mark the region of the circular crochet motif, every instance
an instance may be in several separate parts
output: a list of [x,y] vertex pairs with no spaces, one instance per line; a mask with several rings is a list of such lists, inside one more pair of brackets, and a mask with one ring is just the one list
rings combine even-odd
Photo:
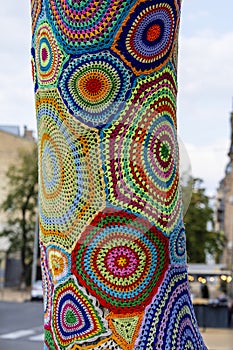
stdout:
[[143,310],[151,300],[158,287],[163,279],[164,274],[168,266],[169,259],[168,246],[168,239],[159,231],[147,221],[128,213],[109,208],[98,214],[92,222],[84,231],[80,239],[72,253],[72,271],[76,276],[80,283],[84,285],[99,301],[103,306],[119,313],[127,311]]
[[43,288],[43,293],[44,313],[44,324],[46,325],[50,323],[51,319],[52,296],[52,285],[48,271],[48,264],[46,254],[46,248],[41,244],[40,243],[41,261],[42,280]]
[[42,22],[39,26],[37,31],[35,51],[37,69],[38,73],[38,79],[40,87],[51,87],[56,85],[58,76],[62,66],[64,60],[64,56],[55,39],[50,26],[46,22]]
[[53,303],[53,316],[52,323],[57,343],[59,347],[66,347],[74,343],[83,343],[97,340],[100,336],[105,337],[111,334],[110,333],[107,327],[107,322],[103,318],[103,314],[96,304],[95,299],[87,295],[84,289],[76,284],[75,280],[69,278],[65,283],[58,285],[54,292]]
[[184,227],[182,219],[180,219],[180,221],[173,231],[170,236],[170,259],[172,264],[182,264],[182,265],[186,263],[186,236]]
[[37,109],[38,127],[39,151],[40,201],[40,237],[44,244],[57,244],[70,252],[73,246],[79,237],[83,229],[93,218],[96,214],[104,205],[105,200],[104,187],[99,154],[99,136],[95,129],[87,128],[82,125],[68,114],[56,90],[51,90],[47,92],[38,91],[36,105]]
[[166,349],[173,350],[182,349],[207,350],[200,335],[189,293],[189,288],[187,279],[186,266],[177,267],[171,266],[166,275],[164,281],[160,287],[159,292],[154,298],[151,304],[146,308],[145,315],[137,341],[134,348],[138,350]]
[[62,281],[67,278],[70,274],[71,264],[71,260],[70,256],[65,250],[54,245],[51,245],[47,248],[48,266],[50,272],[53,283],[55,284]]
[[179,159],[175,119],[175,108],[176,84],[174,74],[169,65],[159,73],[137,80],[137,84],[132,90],[132,94],[120,116],[107,128],[102,130],[101,135],[103,146],[104,167],[106,184],[108,189],[107,194],[108,199],[111,204],[145,216],[169,236],[180,216],[181,210],[181,198],[179,188]]
[[125,61],[132,69],[136,75],[153,72],[154,70],[162,68],[171,56],[174,42],[174,38],[178,27],[178,6],[174,0],[168,0],[153,3],[150,1],[142,1],[131,10],[131,12],[123,24],[114,41],[113,50],[119,54],[123,61]]
[[63,72],[59,85],[60,92],[71,113],[78,119],[88,125],[93,126],[100,126],[110,121],[119,110],[122,104],[130,87],[130,75],[124,66],[123,63],[106,51],[96,54],[85,55],[71,60]]
[[136,0],[133,0],[129,2],[124,0],[107,0],[103,1],[95,0],[85,0],[81,1],[73,0],[45,0],[45,3],[48,17],[59,42],[62,44],[66,52],[73,54],[78,54],[98,50],[109,47],[113,41],[115,35],[127,13]]

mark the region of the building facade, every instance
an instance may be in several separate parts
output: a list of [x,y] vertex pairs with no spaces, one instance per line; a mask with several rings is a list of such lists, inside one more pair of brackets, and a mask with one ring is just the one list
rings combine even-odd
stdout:
[[[19,158],[19,154],[20,150],[31,150],[35,144],[35,140],[33,136],[33,132],[25,127],[24,130],[23,135],[20,135],[20,131],[18,126],[6,126],[8,125],[0,126],[0,160],[1,164],[0,171],[0,204],[4,201],[8,192],[8,181],[6,173],[10,166],[17,163]],[[4,237],[0,237],[0,287],[7,285],[17,285],[20,273],[20,268],[19,259],[18,255],[10,256],[7,254],[9,246],[8,238]],[[0,231],[2,231],[6,222],[6,218],[3,211],[0,211]]]
[[226,245],[222,257],[222,262],[228,269],[233,270],[233,112],[231,112],[230,122],[231,128],[231,141],[229,150],[228,154],[229,160],[225,170],[225,176],[220,182],[219,187],[217,193],[217,206],[216,210],[217,224],[216,230],[224,232],[226,239]]

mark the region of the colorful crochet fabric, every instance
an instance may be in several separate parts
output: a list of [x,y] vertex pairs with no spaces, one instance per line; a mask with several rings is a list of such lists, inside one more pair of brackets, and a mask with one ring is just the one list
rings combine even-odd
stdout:
[[147,221],[132,214],[108,208],[97,215],[83,233],[72,253],[72,273],[76,276],[80,283],[86,287],[92,295],[96,296],[102,306],[114,311],[120,313],[138,310],[144,310],[145,307],[151,300],[162,280],[169,264],[168,239],[158,230]]
[[42,4],[41,0],[31,0],[31,10],[32,26],[32,32],[33,34],[37,23],[38,18],[41,11],[41,8]]
[[103,317],[103,312],[98,307],[95,299],[88,295],[83,287],[79,286],[78,285],[75,279],[70,278],[65,282],[58,285],[55,289],[53,297],[53,304],[52,325],[58,347],[66,347],[74,342],[79,343],[94,341],[101,336],[105,337],[111,335],[106,321]]
[[51,328],[49,328],[49,327],[45,325],[44,330],[44,350],[58,350],[58,348],[53,338],[53,334]]
[[176,79],[171,66],[167,65],[164,69],[147,77],[138,78],[132,90],[131,95],[119,117],[101,132],[102,150],[106,177],[107,197],[111,204],[122,207],[136,213],[140,213],[158,226],[165,233],[169,235],[181,214],[181,205],[178,178],[178,171],[179,163],[175,115]]
[[185,349],[205,350],[206,348],[200,335],[193,310],[192,303],[190,299],[186,268],[182,266],[173,265],[168,270],[163,283],[158,293],[154,298],[151,304],[145,311],[145,317],[142,324],[136,344],[135,349],[139,350],[166,349],[172,350]]
[[187,278],[185,236],[182,214],[182,202],[179,179],[179,156],[176,115],[178,36],[181,0],[31,0],[32,26],[32,72],[35,91],[38,129],[39,169],[39,217],[41,259],[44,293],[44,350],[171,350],[206,349],[198,329],[190,297]]
[[51,279],[52,280],[54,284],[61,282],[69,276],[71,272],[71,259],[70,254],[63,249],[59,247],[54,245],[51,245],[47,247],[47,252],[48,268],[50,273]]
[[123,0],[107,0],[103,1],[89,0],[78,1],[74,0],[45,0],[46,12],[55,34],[60,45],[64,47],[67,52],[74,55],[86,52],[98,51],[110,47],[118,30],[133,4],[134,4],[136,0],[127,1]]
[[170,58],[173,47],[175,42],[174,38],[175,38],[179,22],[178,18],[180,10],[180,1],[169,0],[165,1],[149,1],[138,1],[134,7],[133,7],[116,36],[112,47],[114,51],[118,53],[121,58],[130,66],[136,75],[140,75],[144,73],[151,73],[163,67]]
[[38,81],[39,87],[43,88],[52,87],[56,86],[58,77],[63,65],[65,60],[65,56],[62,50],[57,45],[52,30],[47,22],[48,21],[40,21],[36,32],[35,55],[36,64],[38,71],[37,70]]
[[100,127],[109,122],[115,117],[116,118],[118,111],[122,108],[122,104],[125,100],[131,86],[130,81],[132,75],[130,71],[126,69],[121,61],[107,51],[104,51],[99,53],[86,55],[70,60],[68,66],[63,70],[59,84],[59,88],[62,98],[72,114],[82,122],[90,126]]
[[53,291],[53,287],[49,273],[48,267],[48,263],[46,254],[46,250],[42,243],[40,244],[41,258],[41,267],[43,278],[43,293],[44,313],[44,325],[46,325],[50,324],[51,320],[52,299]]
[[99,136],[96,130],[89,128],[75,120],[68,112],[57,91],[50,89],[37,92],[36,104],[37,108],[39,148],[40,176],[40,229],[42,242],[46,244],[52,243],[57,244],[66,249],[70,252],[86,226],[91,221],[98,211],[104,208],[105,197],[103,174],[101,167],[99,146],[100,140]]

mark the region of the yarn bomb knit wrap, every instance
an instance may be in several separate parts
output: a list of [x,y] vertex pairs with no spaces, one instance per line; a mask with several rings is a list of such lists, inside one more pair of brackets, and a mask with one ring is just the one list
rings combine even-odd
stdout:
[[171,350],[206,349],[198,329],[189,293],[186,264],[185,232],[182,217],[182,204],[179,180],[179,154],[177,140],[176,107],[177,85],[177,47],[181,0],[31,0],[32,30],[32,69],[35,92],[38,132],[39,166],[39,218],[41,260],[44,296],[44,350],[83,349],[110,350]]

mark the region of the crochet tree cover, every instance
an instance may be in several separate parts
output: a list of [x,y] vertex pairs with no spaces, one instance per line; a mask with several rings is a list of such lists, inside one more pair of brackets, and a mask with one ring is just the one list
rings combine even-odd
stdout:
[[176,107],[177,83],[177,46],[181,0],[31,0],[32,20],[32,68],[35,90],[38,128],[40,203],[40,242],[44,295],[44,326],[45,332],[44,349],[148,350],[152,349],[171,350],[206,349],[198,329],[189,293],[186,265],[185,235],[182,218],[182,203],[179,182],[179,154],[177,142]]

